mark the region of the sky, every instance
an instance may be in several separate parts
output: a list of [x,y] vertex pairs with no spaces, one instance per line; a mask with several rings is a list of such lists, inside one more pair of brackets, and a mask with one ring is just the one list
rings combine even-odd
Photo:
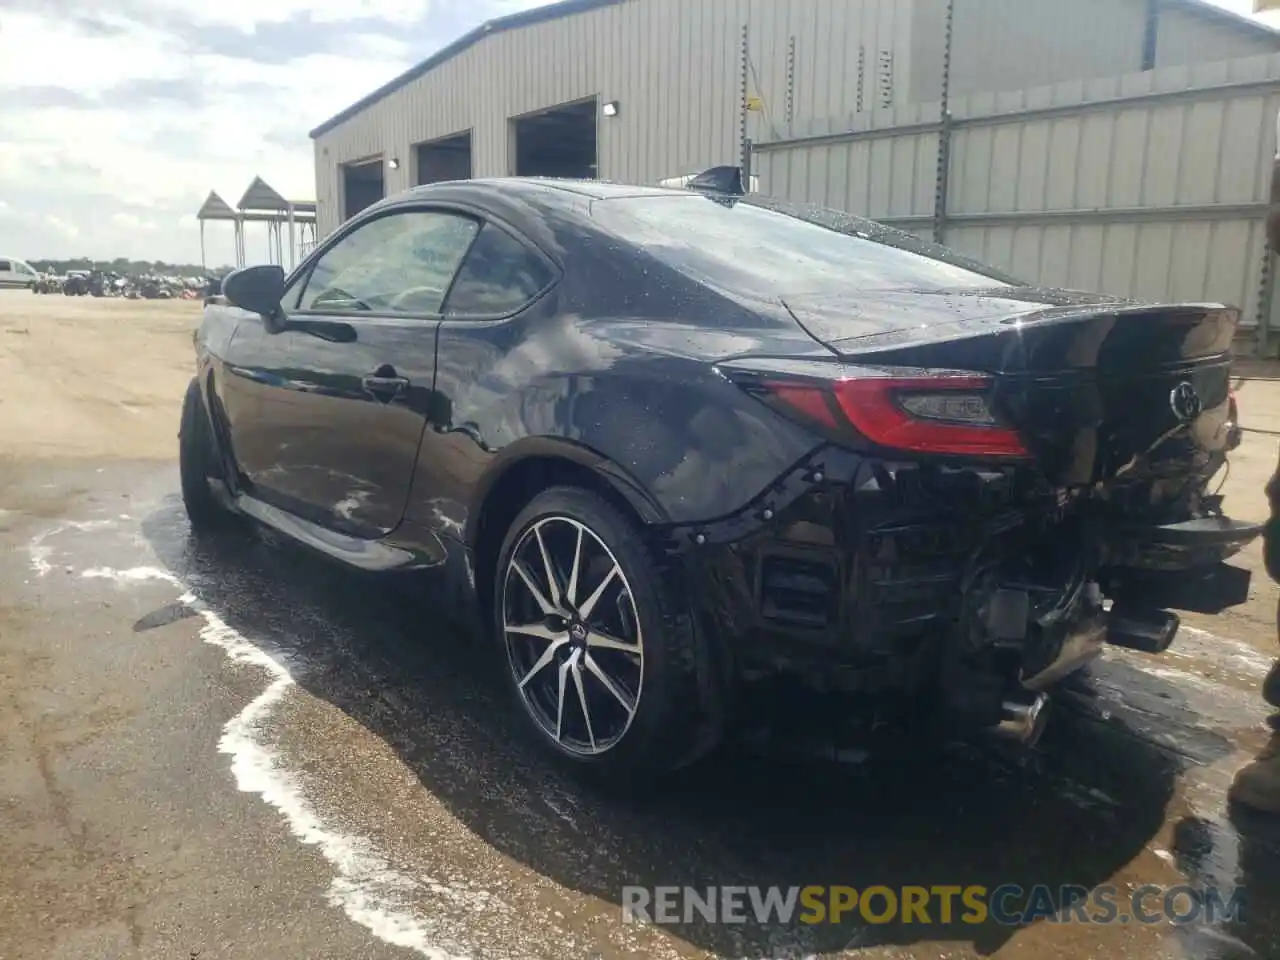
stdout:
[[[535,0],[0,0],[0,255],[29,259],[80,256],[200,263],[199,229],[194,215],[212,188],[234,206],[257,174],[289,199],[314,199],[314,153],[308,132],[332,115],[487,19],[542,4]],[[232,225],[212,222],[205,227],[209,266],[233,262]],[[249,262],[267,258],[265,227],[246,228]]]
[[[256,174],[292,200],[314,198],[314,158],[308,130],[486,19],[541,4],[541,0],[69,0],[0,0],[0,255],[29,259],[81,256],[199,263],[201,252],[195,212],[212,188],[234,205]],[[230,224],[210,223],[206,229],[207,262],[212,266],[233,262]],[[265,229],[249,227],[247,243],[249,262],[267,259]],[[1253,0],[1215,0],[1222,7],[1248,14]],[[1268,14],[1264,21],[1280,27],[1280,14]]]

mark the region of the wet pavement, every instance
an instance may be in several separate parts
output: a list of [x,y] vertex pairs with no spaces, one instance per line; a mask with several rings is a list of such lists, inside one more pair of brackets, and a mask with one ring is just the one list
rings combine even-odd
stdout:
[[[189,536],[172,467],[141,463],[6,465],[0,529],[0,816],[0,957],[457,957],[496,958],[735,957],[1280,957],[1280,826],[1228,814],[1224,793],[1233,773],[1267,736],[1257,688],[1269,659],[1213,621],[1183,632],[1172,654],[1159,659],[1114,652],[1058,697],[1048,734],[1033,753],[991,744],[879,748],[858,764],[781,758],[732,747],[647,796],[608,795],[562,778],[529,750],[484,642],[448,622],[424,585],[407,577],[383,581],[347,571],[251,528],[197,544]],[[1242,919],[1218,924],[880,924],[623,924],[623,886],[799,885],[1116,886],[1123,896],[1147,884],[1245,889]]]

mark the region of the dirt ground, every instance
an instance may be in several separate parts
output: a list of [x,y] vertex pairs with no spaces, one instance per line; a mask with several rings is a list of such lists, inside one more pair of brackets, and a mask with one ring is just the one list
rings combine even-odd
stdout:
[[[176,431],[200,303],[102,300],[0,292],[0,864],[0,957],[8,958],[503,958],[943,958],[1280,957],[1280,831],[1227,810],[1226,784],[1266,736],[1257,685],[1276,652],[1276,587],[1263,575],[1258,544],[1244,558],[1256,572],[1250,603],[1219,617],[1190,617],[1173,651],[1160,659],[1113,651],[1065,695],[1043,744],[1027,756],[969,746],[912,763],[899,756],[853,765],[726,755],[691,773],[664,795],[639,801],[602,796],[566,781],[526,752],[470,639],[455,636],[429,604],[294,551],[265,533],[214,547],[192,542],[176,496]],[[1245,888],[1254,907],[1239,921],[1199,925],[879,926],[856,922],[804,929],[683,923],[661,928],[621,923],[623,885],[1047,884]],[[1226,481],[1228,511],[1245,519],[1266,516],[1263,486],[1280,454],[1280,368],[1242,365],[1236,387],[1248,432]]]
[[171,459],[175,454],[175,412],[194,369],[192,335],[199,322],[201,301],[152,301],[33,295],[20,290],[0,294],[0,444],[5,457],[97,457]]

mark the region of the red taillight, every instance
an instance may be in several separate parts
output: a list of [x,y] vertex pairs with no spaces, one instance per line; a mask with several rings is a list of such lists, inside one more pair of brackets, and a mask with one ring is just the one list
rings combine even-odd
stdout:
[[1029,454],[1018,433],[998,422],[987,404],[993,383],[990,378],[973,374],[912,377],[870,377],[818,383],[768,382],[761,384],[771,396],[826,427],[837,427],[841,418],[871,442],[888,448],[919,453],[1001,457],[1025,457]]
[[779,383],[764,384],[772,396],[800,412],[809,418],[827,427],[838,428],[839,422],[830,402],[827,392],[807,385],[794,385]]

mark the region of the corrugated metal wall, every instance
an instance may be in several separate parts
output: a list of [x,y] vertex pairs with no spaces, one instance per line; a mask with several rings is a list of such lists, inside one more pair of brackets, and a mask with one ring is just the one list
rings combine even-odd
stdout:
[[[1083,78],[1117,76],[1142,69],[1148,0],[954,0],[951,91],[957,94],[1013,90]],[[1157,21],[1156,66],[1178,65],[1275,53],[1280,47],[1275,37],[1243,25],[1228,24],[1165,1],[1160,8]],[[911,57],[912,87],[920,101],[937,98],[941,85],[947,0],[916,0],[916,25]]]
[[[749,136],[758,141],[786,137],[789,117],[845,116],[889,103],[897,107],[937,97],[940,86],[946,0],[627,0],[616,4],[492,35],[317,139],[315,147],[320,234],[337,227],[341,208],[340,164],[368,157],[400,158],[399,169],[386,171],[389,194],[415,183],[415,144],[471,129],[475,176],[509,174],[509,118],[592,96],[621,102],[620,116],[599,124],[599,176],[610,179],[649,183],[738,159],[741,27],[749,24],[752,93],[763,98],[765,110],[749,114]],[[1016,89],[1077,78],[1118,75],[1140,66],[1146,0],[956,0],[952,84],[954,94]],[[1167,2],[1161,15],[1157,63],[1165,65],[1275,51],[1275,39],[1217,23]],[[896,154],[893,210],[906,202]],[[925,163],[931,147],[914,145],[909,159],[913,169]],[[885,164],[883,148],[875,148],[874,163]],[[815,182],[806,193],[825,190]]]
[[[946,243],[1036,282],[1155,299],[1223,301],[1244,308],[1246,323],[1256,320],[1265,246],[1263,226],[1280,101],[1280,55],[1161,69],[1118,77],[954,98]],[[795,125],[793,140],[759,145],[753,164],[765,193],[833,205],[930,235],[933,226],[939,111],[935,103],[862,116],[848,122],[816,121]]]
[[760,177],[760,191],[774,196],[833,207],[875,219],[900,224],[921,233],[929,233],[934,206],[938,140],[936,118],[939,114],[938,104],[915,104],[894,108],[874,110],[842,119],[797,120],[791,127],[795,139],[757,143],[752,162],[752,172]]
[[[621,102],[619,117],[599,120],[599,176],[607,179],[647,183],[739,160],[740,49],[742,25],[749,25],[752,93],[763,97],[765,110],[750,113],[750,136],[776,138],[786,125],[789,53],[794,38],[795,68],[790,87],[793,114],[809,116],[855,112],[859,104],[908,101],[912,0],[630,0],[626,2],[494,34],[316,140],[316,167],[320,233],[336,228],[341,207],[339,164],[371,156],[399,157],[399,170],[386,170],[388,194],[413,184],[411,145],[471,129],[473,137],[473,169],[476,176],[509,175],[509,118],[592,96]],[[859,50],[863,79],[859,101]]]

